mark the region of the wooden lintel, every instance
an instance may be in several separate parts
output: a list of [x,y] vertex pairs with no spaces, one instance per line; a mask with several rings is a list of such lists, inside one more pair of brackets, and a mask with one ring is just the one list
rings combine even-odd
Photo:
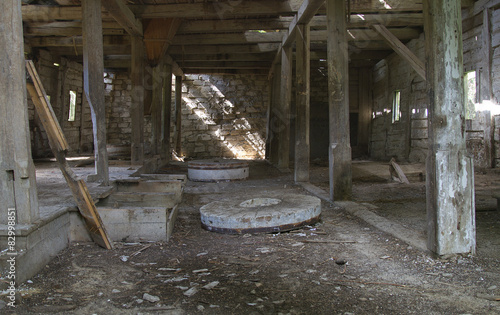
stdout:
[[130,35],[137,36],[143,36],[143,29],[141,21],[138,20],[132,12],[126,5],[123,1],[119,0],[107,0],[102,2],[102,5],[111,15]]
[[393,34],[383,25],[373,25],[372,28],[382,36],[387,42],[391,48],[393,48],[396,53],[404,59],[409,62],[410,66],[415,70],[420,77],[426,80],[426,75],[425,66],[423,62],[405,45]]

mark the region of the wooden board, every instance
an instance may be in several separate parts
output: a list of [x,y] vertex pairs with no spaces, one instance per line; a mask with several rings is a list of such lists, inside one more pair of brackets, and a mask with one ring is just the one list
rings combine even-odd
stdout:
[[93,240],[99,245],[108,249],[112,249],[113,245],[110,241],[108,235],[97,211],[93,200],[83,179],[79,179],[70,167],[66,159],[66,152],[69,147],[61,128],[57,120],[36,70],[32,60],[26,60],[26,67],[33,83],[27,83],[27,89],[34,103],[36,110],[40,117],[49,139],[49,143],[61,170],[72,192],[74,198]]

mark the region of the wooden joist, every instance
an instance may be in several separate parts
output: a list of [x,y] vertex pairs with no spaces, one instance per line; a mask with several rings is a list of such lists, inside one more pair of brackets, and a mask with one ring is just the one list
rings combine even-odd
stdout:
[[33,83],[27,83],[27,88],[33,101],[36,110],[40,117],[45,130],[46,130],[51,148],[58,162],[60,168],[71,190],[81,214],[94,241],[99,245],[108,249],[112,249],[113,245],[109,238],[84,180],[78,178],[69,165],[66,159],[66,154],[68,147],[65,137],[56,118],[32,61],[28,60],[25,64]]

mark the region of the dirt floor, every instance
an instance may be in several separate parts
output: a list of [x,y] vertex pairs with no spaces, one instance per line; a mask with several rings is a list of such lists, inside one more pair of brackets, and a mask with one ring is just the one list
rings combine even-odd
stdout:
[[[249,181],[206,183],[187,182],[173,236],[169,243],[116,243],[116,250],[105,250],[93,244],[73,244],[49,263],[43,271],[22,286],[15,313],[107,314],[425,314],[500,314],[500,273],[500,216],[485,191],[495,188],[497,173],[476,175],[476,185],[479,189],[478,236],[478,254],[474,256],[436,259],[353,216],[340,207],[323,201],[322,222],[290,233],[247,235],[223,235],[200,229],[199,207],[212,201],[228,199],[235,195],[257,197],[265,191],[307,193],[293,182],[293,174],[282,174],[264,162],[252,162]],[[377,175],[367,171],[367,163],[356,169],[354,178],[354,200],[373,204],[373,211],[416,231],[416,237],[425,237],[425,184],[419,180],[418,170],[410,185],[395,183],[382,171]],[[328,184],[324,165],[316,165],[312,171],[312,182],[323,188]],[[167,168],[165,172],[185,173],[186,169],[178,165]],[[0,312],[9,313],[4,304]]]

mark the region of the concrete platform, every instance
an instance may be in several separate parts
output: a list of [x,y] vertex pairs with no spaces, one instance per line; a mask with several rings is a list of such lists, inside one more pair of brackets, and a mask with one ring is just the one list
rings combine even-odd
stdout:
[[249,165],[247,161],[224,159],[210,159],[206,160],[188,161],[188,178],[193,181],[213,182],[214,181],[241,180],[247,179],[249,175]]
[[268,194],[253,197],[247,196],[236,197],[232,200],[212,202],[200,208],[202,227],[207,230],[221,233],[232,234],[238,234],[262,232],[278,232],[291,230],[302,226],[316,223],[319,220],[321,212],[321,200],[316,197],[306,195],[294,194]]

